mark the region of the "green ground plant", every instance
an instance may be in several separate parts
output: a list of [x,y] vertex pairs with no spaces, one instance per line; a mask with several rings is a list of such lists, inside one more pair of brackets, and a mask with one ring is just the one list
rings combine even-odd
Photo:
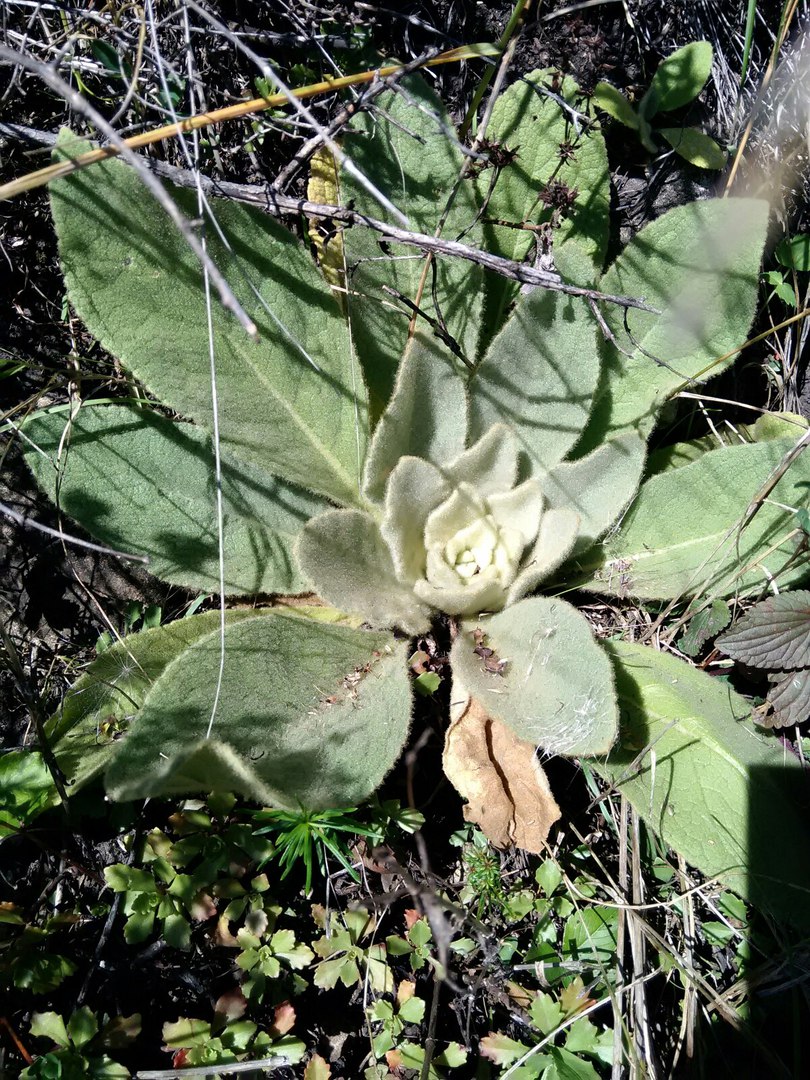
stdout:
[[[50,196],[69,299],[92,333],[150,393],[149,401],[93,401],[39,410],[24,424],[28,463],[44,491],[101,542],[150,556],[153,573],[185,589],[243,596],[316,593],[327,606],[232,608],[141,631],[106,649],[82,676],[47,730],[74,789],[101,775],[113,800],[231,790],[287,813],[306,815],[361,803],[381,785],[408,738],[412,705],[411,638],[451,623],[452,734],[481,725],[512,740],[493,771],[521,762],[546,806],[546,827],[517,843],[538,851],[557,812],[534,751],[590,759],[663,838],[691,862],[772,911],[802,923],[808,871],[789,857],[806,836],[806,824],[787,790],[801,766],[749,725],[745,700],[680,659],[631,642],[598,642],[570,591],[659,602],[757,595],[774,578],[786,589],[807,573],[807,551],[793,524],[810,472],[792,434],[755,431],[748,441],[714,449],[688,444],[659,472],[646,467],[647,443],[672,395],[730,366],[753,319],[769,207],[754,199],[710,199],[671,210],[642,229],[607,268],[609,189],[603,138],[575,84],[538,70],[501,94],[489,128],[490,150],[470,169],[441,103],[418,76],[381,98],[379,117],[356,116],[343,147],[378,188],[397,194],[414,230],[451,236],[511,259],[526,259],[538,235],[563,275],[525,289],[467,258],[382,257],[375,228],[355,222],[332,245],[341,287],[335,292],[299,240],[266,215],[235,203],[212,200],[206,226],[210,252],[259,330],[256,342],[214,305],[209,339],[205,288],[192,255],[126,165],[111,161],[53,183]],[[360,939],[344,926],[340,955],[319,951],[318,986],[359,976]],[[370,215],[377,209],[349,173],[338,173],[333,196],[339,206]],[[756,822],[748,822],[748,791],[756,772],[768,773],[773,796]],[[127,735],[98,745],[99,721],[127,716]],[[474,819],[488,801],[467,779],[460,787]],[[404,296],[427,315],[414,328],[390,296]],[[55,152],[62,161],[87,145],[65,131]],[[221,532],[212,522],[215,466],[221,471]],[[197,216],[189,192],[172,191],[183,212]],[[211,397],[209,348],[217,361],[217,405]],[[460,764],[449,740],[444,765],[457,778]],[[790,452],[796,459],[776,484],[767,483]],[[668,82],[657,106],[679,104]],[[751,868],[752,843],[765,861]]]
[[658,154],[659,147],[652,136],[657,135],[672,147],[674,151],[692,165],[705,169],[722,169],[726,162],[726,154],[715,140],[693,127],[670,127],[653,125],[653,120],[661,114],[680,109],[698,98],[711,73],[713,50],[709,41],[699,41],[690,43],[672,54],[660,64],[646,92],[635,107],[624,94],[608,82],[599,82],[594,90],[593,103],[611,117],[637,133],[640,142],[651,154]]

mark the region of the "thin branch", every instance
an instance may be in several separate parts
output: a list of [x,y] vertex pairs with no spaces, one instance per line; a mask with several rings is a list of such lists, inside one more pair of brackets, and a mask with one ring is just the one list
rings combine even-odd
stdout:
[[[201,189],[208,195],[229,198],[256,206],[271,214],[279,216],[295,214],[327,218],[349,225],[361,225],[376,231],[392,242],[470,261],[509,279],[525,284],[535,285],[574,296],[581,296],[591,301],[604,302],[657,314],[661,312],[641,299],[610,294],[565,283],[559,275],[482,251],[454,241],[406,230],[370,217],[347,207],[316,203],[293,196],[284,195],[268,185],[239,184],[200,176]],[[158,175],[182,187],[196,187],[196,178],[191,172],[163,162],[150,160],[147,165]],[[54,135],[14,123],[0,122],[0,135],[19,137],[51,146],[57,140]]]

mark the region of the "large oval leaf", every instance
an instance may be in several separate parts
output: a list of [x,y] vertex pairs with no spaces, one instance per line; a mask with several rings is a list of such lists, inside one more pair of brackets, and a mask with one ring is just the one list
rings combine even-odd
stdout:
[[395,763],[410,727],[410,688],[406,665],[407,642],[397,642],[391,634],[360,631],[284,614],[269,614],[228,627],[225,635],[226,657],[218,709],[208,738],[220,661],[220,637],[216,632],[198,641],[168,666],[147,697],[137,722],[107,771],[107,789],[116,800],[214,790],[234,791],[260,801],[293,809],[352,805],[368,797]]
[[559,463],[581,436],[589,417],[600,372],[594,321],[580,299],[537,289],[521,297],[507,323],[494,340],[470,381],[470,427],[468,441],[472,444],[484,436],[492,425],[499,422],[512,429],[532,470],[536,473]]
[[[392,390],[398,364],[407,340],[411,311],[391,298],[390,288],[412,301],[449,332],[471,363],[476,357],[482,301],[482,269],[461,259],[435,257],[419,297],[425,266],[424,257],[410,248],[387,249],[373,230],[355,225],[343,233],[345,257],[351,290],[347,311],[370,389],[374,414],[379,416]],[[394,91],[379,96],[374,109],[358,113],[346,133],[343,147],[354,163],[407,217],[410,229],[434,235],[459,177],[465,159],[444,105],[420,76],[405,78]],[[479,245],[482,227],[475,224],[477,208],[471,184],[460,185],[445,219],[442,235],[453,240],[463,234],[466,244]],[[340,177],[341,201],[376,218],[381,208],[365,188],[343,170]]]
[[632,430],[647,435],[654,427],[660,408],[674,390],[719,373],[733,362],[734,356],[726,355],[744,342],[755,312],[759,269],[768,218],[768,204],[758,200],[729,198],[700,201],[674,208],[639,231],[602,278],[600,288],[607,293],[640,298],[661,311],[660,315],[638,310],[625,311],[615,306],[604,307],[605,318],[623,353],[607,342],[603,348],[607,363],[600,394],[582,449],[593,449],[610,436]]
[[451,651],[451,661],[457,678],[491,716],[508,724],[519,736],[550,752],[572,756],[606,752],[615,738],[618,718],[610,660],[593,638],[588,621],[561,598],[536,597],[525,599],[495,615],[465,621]]
[[[28,445],[26,460],[39,484],[62,510],[81,523],[92,535],[115,548],[149,556],[152,574],[193,590],[219,590],[219,555],[213,446],[200,428],[171,421],[150,410],[124,405],[95,406],[90,401],[70,423],[64,413],[41,414],[27,421],[24,434],[42,453]],[[330,504],[224,452],[222,456],[222,486],[224,521],[225,588],[228,594],[291,593],[303,591],[306,584],[298,569],[291,549],[302,526]]]
[[[536,233],[518,226],[551,219],[553,207],[540,196],[552,201],[570,192],[571,203],[559,217],[559,226],[553,233],[554,256],[565,274],[563,252],[569,240],[576,240],[589,261],[592,280],[602,269],[608,244],[610,187],[606,149],[601,132],[596,124],[575,128],[562,102],[578,110],[588,109],[575,81],[552,70],[538,70],[520,78],[499,96],[493,109],[486,136],[497,145],[505,162],[496,170],[483,170],[476,184],[480,201],[486,200],[486,213],[485,244],[488,251],[522,263],[535,244]],[[509,304],[518,296],[519,284],[492,274],[487,279],[486,323],[490,336],[499,329]],[[512,223],[512,228],[494,222]]]
[[[351,351],[347,327],[329,290],[305,250],[288,232],[260,212],[224,200],[212,200],[213,215],[228,240],[225,247],[212,224],[207,230],[208,249],[246,311],[257,324],[261,339],[254,343],[214,299],[212,313],[222,445],[230,452],[294,483],[351,505],[359,500],[359,477],[366,437],[366,393]],[[111,160],[52,184],[51,199],[68,296],[91,332],[164,402],[211,432],[213,428],[206,305],[199,262],[131,168]],[[190,219],[198,217],[194,193],[170,188],[171,196]],[[71,157],[88,147],[64,131],[58,144],[57,158]]]
[[798,552],[799,538],[788,536],[797,526],[790,508],[805,505],[810,477],[810,456],[801,453],[742,531],[737,527],[757,493],[794,444],[794,440],[779,439],[763,443],[734,446],[705,453],[695,462],[653,477],[645,483],[619,531],[602,546],[584,557],[588,577],[577,583],[591,591],[647,599],[663,599],[692,595],[705,588],[720,597],[765,587],[774,576],[783,588],[802,579],[807,573],[808,555]]
[[606,646],[615,663],[622,722],[620,744],[595,768],[622,792],[662,839],[707,876],[719,876],[724,883],[755,904],[805,929],[810,928],[810,864],[805,856],[810,846],[807,779],[800,762],[775,739],[763,736],[748,722],[751,706],[727,685],[678,659],[641,645],[609,641]]
[[[46,735],[72,791],[76,791],[102,772],[113,753],[121,747],[120,738],[125,735],[154,683],[170,662],[201,638],[211,634],[218,626],[221,614],[217,611],[204,613],[131,635],[109,647],[92,662],[66,695],[59,709],[46,723]],[[227,621],[231,624],[256,615],[254,610],[227,611]]]

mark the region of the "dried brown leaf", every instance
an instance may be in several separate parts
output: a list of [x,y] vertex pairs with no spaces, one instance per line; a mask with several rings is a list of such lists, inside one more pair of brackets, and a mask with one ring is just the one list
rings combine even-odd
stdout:
[[477,824],[493,845],[502,848],[513,845],[536,854],[542,853],[551,827],[560,817],[560,811],[551,793],[546,776],[537,758],[535,745],[517,737],[508,726],[490,716],[480,701],[470,696],[460,714],[452,722],[446,736],[443,764],[446,775],[456,789],[467,801],[464,811],[465,819]]

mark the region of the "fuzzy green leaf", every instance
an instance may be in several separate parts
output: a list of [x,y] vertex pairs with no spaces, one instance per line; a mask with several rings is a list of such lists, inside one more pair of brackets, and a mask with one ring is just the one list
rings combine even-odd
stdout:
[[517,439],[512,430],[501,424],[493,424],[477,442],[442,471],[454,484],[467,483],[473,486],[479,495],[486,497],[493,494],[510,490],[517,480],[519,447]]
[[594,106],[600,109],[628,128],[635,130],[639,129],[639,116],[626,96],[610,83],[602,81],[596,84],[591,100]]
[[[25,459],[41,487],[68,514],[80,522],[94,537],[116,548],[150,556],[149,570],[166,581],[196,590],[219,589],[219,562],[215,502],[214,457],[211,442],[201,430],[187,424],[173,423],[156,413],[126,405],[86,406],[69,426],[69,438],[59,470],[55,464],[67,423],[65,414],[40,415],[25,425],[25,434],[49,457],[28,448]],[[306,520],[329,506],[324,500],[281,482],[260,469],[225,452],[221,455],[224,524],[225,587],[228,594],[291,593],[303,591],[304,583],[291,552],[296,537]]]
[[359,631],[284,614],[269,614],[228,627],[225,634],[225,664],[220,699],[210,738],[206,740],[221,658],[218,632],[201,639],[170,664],[149,693],[137,721],[107,773],[107,788],[114,798],[124,799],[212,790],[238,792],[264,803],[289,809],[355,805],[370,795],[393,765],[407,736],[410,720],[410,689],[406,669],[407,642],[397,642],[390,634]]
[[[419,289],[426,266],[424,258],[413,250],[397,247],[387,255],[376,231],[355,225],[342,233],[351,291],[348,308],[353,337],[361,357],[369,385],[374,416],[381,412],[390,395],[399,361],[407,341],[411,311],[384,291],[384,287],[398,291],[444,325],[471,362],[475,360],[480,325],[482,270],[471,263],[451,258],[435,258],[435,282],[429,271],[420,298]],[[372,111],[359,112],[344,135],[343,149],[357,167],[407,216],[410,229],[434,235],[459,177],[464,158],[443,103],[419,75],[402,80],[395,91],[379,96]],[[482,227],[474,225],[477,209],[471,184],[462,184],[456,191],[441,234],[453,239],[464,233],[465,242],[480,247]],[[378,202],[343,169],[340,178],[340,202],[378,219],[384,214]]]
[[[480,202],[486,201],[486,218],[506,222],[536,224],[550,219],[552,210],[540,196],[546,192],[551,199],[556,186],[563,185],[575,194],[570,210],[559,219],[559,226],[554,232],[554,251],[564,248],[573,239],[590,260],[591,276],[601,270],[607,250],[610,196],[608,163],[604,141],[598,125],[574,127],[560,101],[580,111],[588,110],[575,81],[552,70],[538,70],[523,76],[497,98],[486,135],[502,149],[516,151],[515,159],[496,172],[484,169],[476,183]],[[534,248],[535,234],[529,230],[488,223],[484,230],[486,250],[522,263]],[[494,274],[487,279],[486,318],[489,338],[500,328],[509,305],[517,297],[520,285]]]
[[735,622],[731,629],[717,638],[716,645],[734,659],[758,668],[791,670],[810,666],[810,591],[798,590],[770,597],[754,606]]
[[807,930],[810,924],[807,894],[810,889],[810,863],[800,855],[810,847],[810,828],[806,811],[806,778],[800,761],[772,739],[760,735],[743,719],[750,715],[750,705],[725,684],[671,656],[637,644],[609,642],[605,644],[616,665],[617,690],[622,711],[621,742],[596,769],[623,793],[658,836],[709,878],[718,875],[727,886],[757,906]]
[[611,436],[632,430],[646,436],[653,428],[662,405],[674,390],[723,371],[735,358],[726,355],[744,342],[755,311],[759,268],[767,225],[768,207],[764,201],[732,198],[699,201],[675,208],[641,229],[602,278],[599,288],[608,293],[641,298],[663,314],[628,310],[626,331],[623,310],[611,305],[604,309],[605,318],[620,347],[631,355],[623,355],[612,344],[602,343],[606,364],[600,389],[600,396],[580,450],[592,449]]
[[[220,612],[211,612],[178,620],[165,626],[130,635],[103,652],[87,669],[66,695],[59,710],[46,722],[46,733],[57,760],[73,791],[77,791],[102,772],[109,759],[121,745],[118,741],[137,714],[153,684],[169,663],[199,639],[212,633],[219,624]],[[229,624],[257,615],[252,610],[233,610],[226,613]]]
[[451,363],[446,346],[420,333],[409,344],[401,363],[392,397],[374,432],[364,470],[363,492],[378,503],[383,500],[387,479],[401,457],[411,455],[441,466],[463,453],[466,437],[466,404],[464,383]]
[[784,539],[796,526],[790,507],[804,504],[810,482],[810,455],[800,455],[741,533],[738,527],[754,497],[795,442],[783,439],[757,444],[744,444],[705,453],[693,463],[659,475],[646,482],[619,529],[600,549],[586,555],[581,562],[589,577],[578,583],[594,592],[647,599],[662,599],[691,595],[704,587],[719,597],[761,588],[776,576],[782,589],[801,580],[806,573],[807,555],[796,557],[797,539]]
[[680,156],[691,164],[699,168],[711,170],[719,170],[725,167],[727,155],[714,139],[694,128],[685,128],[659,128],[658,132]]
[[[700,94],[710,75],[713,56],[712,45],[707,41],[690,42],[666,58],[657,69],[641,105],[641,110],[648,119],[660,112],[668,112],[688,104]],[[654,103],[653,107],[644,103]]]
[[580,517],[579,530],[575,550],[583,550],[595,542],[621,514],[638,488],[644,467],[646,448],[644,441],[631,433],[608,441],[585,457],[572,462],[561,462],[539,480],[545,500],[550,507],[573,509]]
[[512,605],[532,591],[545,579],[551,576],[573,551],[580,529],[580,517],[576,511],[568,508],[551,508],[545,512],[541,518],[539,531],[533,548],[526,562],[526,569],[519,573],[509,591],[507,603]]
[[320,596],[344,609],[359,611],[371,624],[380,627],[398,626],[412,634],[423,633],[428,627],[430,618],[428,609],[416,598],[410,586],[399,581],[391,554],[376,523],[370,515],[354,510],[335,510],[323,514],[309,522],[299,537],[297,553],[301,568]]
[[[534,597],[523,601],[493,616],[466,621],[451,650],[453,672],[468,691],[483,703],[488,713],[509,725],[519,736],[555,753],[573,756],[607,751],[616,735],[618,717],[610,661],[593,638],[589,624],[571,605],[559,598]],[[494,658],[507,662],[504,668],[495,674],[490,657],[486,667],[477,650],[477,629],[483,630],[485,647],[494,650]]]
[[[208,248],[246,312],[256,323],[261,339],[255,343],[213,297],[213,323],[222,447],[236,456],[303,487],[352,505],[359,501],[359,476],[367,434],[365,390],[352,354],[347,327],[334,300],[303,246],[268,216],[233,202],[211,199],[213,215],[229,241],[226,249],[212,226],[207,229]],[[166,404],[211,432],[213,427],[205,296],[199,262],[132,169],[112,159],[51,184],[51,202],[69,299],[93,334]],[[87,144],[63,131],[55,155],[62,161],[88,148]],[[199,216],[193,192],[169,189],[173,199],[190,220]]]
[[577,299],[540,289],[536,289],[521,297],[509,320],[495,339],[470,381],[470,445],[485,436],[494,423],[503,423],[513,431],[532,469],[545,470],[559,463],[581,436],[591,410],[600,368],[593,321],[585,305]]
[[4,753],[0,759],[0,837],[8,836],[31,822],[41,813],[60,801],[51,772],[40,753],[26,749]]
[[454,489],[437,467],[419,458],[402,457],[392,472],[387,488],[384,517],[379,531],[388,546],[398,578],[405,582],[413,583],[425,574],[424,530],[427,518],[440,502],[444,502]]

